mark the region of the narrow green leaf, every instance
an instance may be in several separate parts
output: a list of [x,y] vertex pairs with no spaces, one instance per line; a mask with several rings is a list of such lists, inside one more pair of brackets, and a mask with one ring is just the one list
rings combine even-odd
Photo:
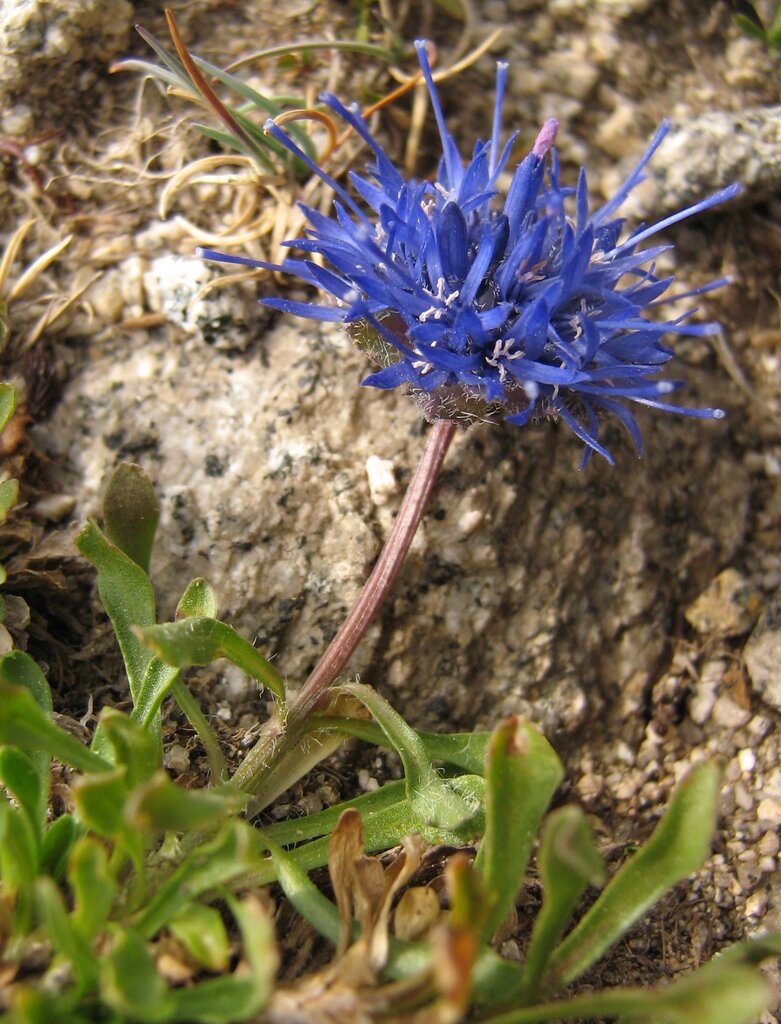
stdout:
[[734,14],[734,22],[747,34],[759,40],[767,45],[769,40],[767,32],[761,24],[755,24],[753,20],[741,14]]
[[110,743],[114,753],[114,763],[125,770],[125,784],[129,790],[149,780],[158,769],[159,759],[159,747],[157,739],[154,734],[137,722],[133,718],[114,708],[105,708],[100,714],[100,727],[106,740]]
[[19,481],[15,479],[9,479],[0,483],[0,523],[5,521],[10,510],[18,502],[19,490]]
[[570,919],[580,897],[588,884],[601,886],[606,880],[606,870],[596,848],[592,831],[585,813],[576,806],[565,806],[553,812],[548,816],[543,829],[537,861],[543,890],[543,904],[536,918],[524,965],[523,1003],[530,1003],[536,998],[539,982],[545,970],[549,958]]
[[[7,382],[2,382],[0,385],[0,433],[5,428],[17,408],[18,396],[16,387],[12,384]],[[5,304],[0,302],[0,316],[5,311]]]
[[334,945],[338,943],[341,927],[340,917],[337,906],[321,893],[290,853],[271,841],[268,846],[274,865],[278,881],[286,896],[297,912]]
[[260,862],[260,837],[256,830],[239,820],[229,819],[221,827],[215,836],[187,854],[177,869],[157,888],[149,902],[139,914],[134,923],[139,933],[151,938],[189,901],[250,873]]
[[489,907],[481,934],[482,941],[488,941],[503,921],[513,904],[525,875],[534,840],[543,816],[563,776],[563,766],[547,741],[533,725],[512,717],[497,725],[489,744],[486,769],[486,817],[485,832],[474,866],[483,874]]
[[618,988],[503,1013],[491,1018],[491,1024],[536,1024],[547,1021],[586,1020],[614,1018],[627,1024],[754,1024],[771,1004],[774,994],[770,985],[755,968],[744,965],[723,965],[716,960],[662,988]]
[[166,664],[179,668],[195,665],[207,665],[218,658],[226,658],[271,691],[282,702],[285,696],[284,683],[274,667],[252,645],[227,624],[213,618],[200,616],[182,619],[176,622],[136,629],[136,635]]
[[154,960],[143,938],[134,930],[117,928],[114,948],[102,958],[100,966],[100,985],[102,998],[108,1006],[134,1021],[146,1024],[155,1024],[172,1020],[173,1005],[165,980],[157,971]]
[[190,582],[178,604],[175,615],[176,620],[195,617],[204,617],[215,618],[217,614],[218,604],[215,591],[208,581],[202,578],[196,578]]
[[43,840],[41,851],[41,872],[49,875],[58,880],[63,877],[73,846],[80,833],[80,828],[73,815],[69,813],[64,813],[54,820],[46,831]]
[[655,903],[675,884],[696,871],[708,854],[715,824],[719,771],[715,764],[706,762],[694,768],[675,793],[663,817],[649,840],[614,876],[597,901],[552,955],[540,990],[554,993],[578,977],[593,964]]
[[97,567],[99,595],[115,631],[124,660],[133,700],[137,700],[152,655],[134,633],[134,627],[151,626],[155,621],[155,600],[151,582],[143,569],[118,547],[110,542],[94,522],[88,522],[77,538],[77,548]]
[[153,543],[160,513],[160,506],[150,481],[140,466],[129,463],[122,463],[116,469],[110,479],[103,502],[103,513],[107,538],[148,574]]
[[281,821],[263,828],[262,835],[283,846],[330,834],[346,808],[355,808],[359,810],[364,821],[374,812],[383,812],[405,800],[405,783],[400,780],[388,783],[373,791],[365,793],[319,812],[301,817]]
[[721,964],[732,963],[744,963],[754,965],[758,964],[768,959],[781,957],[781,932],[774,932],[760,935],[738,942],[716,954],[714,960]]
[[0,793],[0,875],[2,891],[8,894],[18,894],[29,895],[32,890],[32,884],[38,872],[39,854],[36,838],[28,817],[20,808],[11,806],[4,794]]
[[146,729],[153,729],[158,717],[162,703],[180,676],[180,670],[165,663],[155,656],[149,663],[140,689],[134,702],[131,717]]
[[69,734],[55,725],[40,708],[28,690],[18,686],[9,685],[3,674],[3,666],[0,661],[0,704],[2,711],[0,718],[0,744],[14,745],[43,752],[72,767],[85,772],[103,772],[111,769],[111,765],[101,757],[85,747]]
[[15,686],[23,687],[29,691],[39,708],[47,715],[51,715],[53,706],[50,688],[46,678],[34,660],[28,655],[21,651],[14,651],[0,658],[0,678]]
[[45,925],[47,938],[51,941],[56,951],[70,963],[76,976],[80,992],[84,992],[96,985],[98,973],[98,962],[89,942],[74,926],[57,885],[51,878],[43,876],[37,879],[35,885],[35,895],[38,912]]
[[68,864],[68,880],[74,897],[73,924],[85,941],[91,941],[106,925],[118,891],[117,882],[111,871],[105,847],[94,836],[84,836],[75,845]]
[[39,849],[42,843],[47,813],[48,799],[48,775],[43,778],[38,770],[35,758],[36,752],[29,753],[14,747],[0,748],[0,781],[16,799],[29,820]]
[[229,904],[241,930],[244,956],[241,973],[202,982],[189,989],[185,988],[174,990],[171,994],[175,1009],[175,1021],[203,1024],[228,1024],[253,1018],[263,1009],[269,998],[278,961],[272,926],[258,899],[248,898],[243,901],[229,900]]
[[205,750],[209,763],[212,784],[218,784],[228,781],[229,775],[227,760],[222,751],[218,737],[196,700],[184,681],[180,678],[175,678],[171,686],[171,694],[190,724],[195,730]]
[[239,812],[246,803],[247,796],[236,790],[219,792],[213,789],[200,789],[186,790],[174,783],[164,771],[158,771],[148,782],[134,790],[130,797],[126,810],[126,817],[137,829],[149,832],[169,831],[182,832],[193,830]]
[[[485,732],[444,734],[425,732],[416,730],[430,759],[442,761],[455,766],[470,774],[483,776],[485,769],[485,760],[491,733]],[[392,746],[386,734],[376,722],[352,718],[322,715],[311,717],[311,728],[323,730],[330,728],[363,740],[376,746]]]
[[344,691],[357,697],[370,711],[401,758],[404,767],[408,801],[418,821],[415,829],[429,842],[440,842],[444,839],[436,833],[443,829],[464,841],[480,833],[481,824],[477,817],[481,803],[459,782],[443,779],[435,769],[420,737],[376,690],[363,684],[353,683],[341,687]]
[[124,812],[129,793],[125,768],[121,766],[110,771],[85,775],[75,781],[73,788],[73,796],[79,820],[90,829],[107,838],[113,838],[121,834],[126,828]]
[[202,967],[214,973],[223,973],[228,970],[231,950],[227,932],[221,914],[214,908],[196,902],[182,908],[170,921],[168,927],[190,956]]

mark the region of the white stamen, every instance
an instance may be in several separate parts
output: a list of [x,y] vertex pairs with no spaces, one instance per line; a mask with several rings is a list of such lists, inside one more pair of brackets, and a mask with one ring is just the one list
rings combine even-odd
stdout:
[[413,361],[411,365],[413,369],[420,370],[421,376],[425,375],[434,368],[432,363],[421,359]]
[[440,277],[437,281],[436,289],[435,293],[428,292],[433,295],[431,296],[444,304],[444,306],[433,305],[421,313],[418,318],[420,322],[425,322],[430,319],[440,320],[445,314],[450,307],[458,298],[460,293],[458,289],[445,295],[446,282],[444,278]]

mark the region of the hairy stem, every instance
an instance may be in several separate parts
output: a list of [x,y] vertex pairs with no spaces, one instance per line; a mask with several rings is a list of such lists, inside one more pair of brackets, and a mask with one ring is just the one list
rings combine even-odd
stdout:
[[269,722],[257,743],[247,755],[233,777],[234,783],[246,791],[257,792],[264,777],[302,737],[307,721],[318,708],[318,704],[342,671],[380,609],[402,565],[440,473],[443,462],[456,430],[455,422],[448,420],[436,420],[433,426],[392,528],[373,570],[344,622],[305,683],[288,707],[284,722],[277,718]]

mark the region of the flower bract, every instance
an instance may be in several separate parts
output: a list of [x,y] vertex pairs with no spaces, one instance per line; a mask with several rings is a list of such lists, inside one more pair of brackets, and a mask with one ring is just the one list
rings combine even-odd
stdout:
[[660,370],[674,354],[664,338],[672,334],[700,336],[718,331],[718,324],[691,322],[693,308],[671,320],[660,319],[656,309],[664,302],[701,294],[725,283],[721,278],[681,295],[665,298],[674,278],[656,274],[656,261],[670,244],[643,245],[664,228],[736,195],[735,184],[656,223],[627,232],[618,211],[670,128],[664,121],[633,171],[610,200],[592,210],[583,169],[574,188],[563,186],[555,146],[557,121],[546,121],[529,152],[516,167],[505,190],[500,188],[518,133],[501,145],[501,115],[509,66],[499,62],[491,139],[477,143],[465,162],[447,128],[423,41],[415,43],[439,130],[443,152],[434,181],[405,179],[373,135],[356,105],[346,106],[330,92],[320,99],[364,140],[373,155],[366,174],[351,173],[352,193],[341,186],[307,156],[278,124],[268,121],[265,129],[334,189],[333,217],[303,205],[309,226],[305,237],[286,242],[301,254],[280,265],[201,250],[209,258],[285,271],[332,297],[328,303],[266,297],[265,305],[300,316],[343,323],[380,366],[362,382],[380,389],[407,386],[428,418],[481,419],[502,415],[514,425],[545,417],[563,420],[585,444],[584,464],[593,451],[614,462],[598,433],[605,413],[616,417],[629,432],[640,454],[643,447],[634,409],[639,405],[695,417],[720,418],[722,410],[671,405],[665,398],[684,382],[659,378]]

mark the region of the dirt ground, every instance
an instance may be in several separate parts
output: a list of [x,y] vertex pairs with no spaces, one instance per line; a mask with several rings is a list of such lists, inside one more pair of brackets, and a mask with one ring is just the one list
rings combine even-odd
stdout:
[[[440,87],[449,125],[466,153],[489,124],[495,58],[511,63],[504,125],[529,146],[544,118],[556,116],[565,173],[585,163],[595,203],[612,192],[664,116],[673,120],[669,151],[627,207],[633,219],[657,218],[736,179],[746,184],[739,201],[668,232],[677,249],[662,258],[686,288],[727,273],[734,282],[702,301],[703,315],[725,327],[716,339],[692,339],[678,347],[690,403],[727,408],[725,423],[644,417],[647,456],[639,461],[615,434],[616,468],[593,463],[580,475],[578,444],[555,428],[476,427],[456,443],[426,522],[388,608],[352,665],[418,727],[488,728],[506,713],[525,713],[541,723],[568,767],[562,798],[580,801],[595,818],[609,861],[649,834],[678,778],[705,756],[724,762],[724,789],[715,852],[693,883],[682,885],[589,980],[591,984],[657,980],[699,964],[734,938],[781,926],[779,720],[781,685],[752,668],[751,646],[772,635],[781,581],[781,82],[778,59],[732,24],[730,4],[690,0],[474,0],[464,21],[448,13],[449,4],[290,2],[282,9],[266,0],[201,0],[172,7],[188,47],[221,66],[268,45],[318,38],[432,38],[447,68],[488,40],[487,53]],[[23,221],[34,218],[9,279],[67,235],[73,240],[9,309],[13,333],[3,372],[25,387],[25,414],[4,441],[7,472],[21,476],[25,503],[1,532],[13,638],[51,668],[60,714],[81,721],[90,703],[121,702],[118,657],[92,594],[92,576],[71,545],[76,526],[97,509],[105,475],[122,458],[140,462],[160,489],[163,511],[155,577],[165,613],[190,575],[207,574],[225,601],[221,613],[274,655],[291,679],[303,678],[348,607],[380,546],[421,442],[420,418],[406,397],[360,392],[363,359],[338,332],[269,316],[254,303],[257,292],[283,286],[265,279],[214,292],[200,315],[192,313],[192,296],[216,271],[199,269],[194,246],[221,237],[247,235],[242,252],[275,255],[281,238],[295,235],[295,186],[283,178],[261,188],[246,169],[223,159],[199,185],[182,175],[191,161],[224,152],[191,129],[192,108],[129,71],[108,75],[108,65],[124,56],[152,59],[132,22],[168,40],[160,5],[94,0],[78,18],[66,2],[56,28],[17,61],[0,62],[3,114],[0,142],[0,231],[4,245]],[[396,86],[387,64],[367,56],[313,51],[239,69],[257,89],[313,96],[324,87],[365,104]],[[313,809],[399,772],[394,760],[355,745],[333,759],[273,811],[279,818],[296,803]],[[417,133],[419,102],[406,95],[380,114],[376,128],[390,153],[426,175],[437,152],[431,119]],[[257,719],[257,702],[240,680],[203,672],[201,694],[236,750]],[[185,781],[198,779],[203,753],[172,717],[168,767]],[[21,351],[40,318],[72,296],[72,303],[25,353]],[[397,485],[382,486],[365,468],[371,455],[391,466]],[[9,38],[22,39],[15,4],[3,8]],[[531,877],[521,903],[533,908],[539,894]]]

